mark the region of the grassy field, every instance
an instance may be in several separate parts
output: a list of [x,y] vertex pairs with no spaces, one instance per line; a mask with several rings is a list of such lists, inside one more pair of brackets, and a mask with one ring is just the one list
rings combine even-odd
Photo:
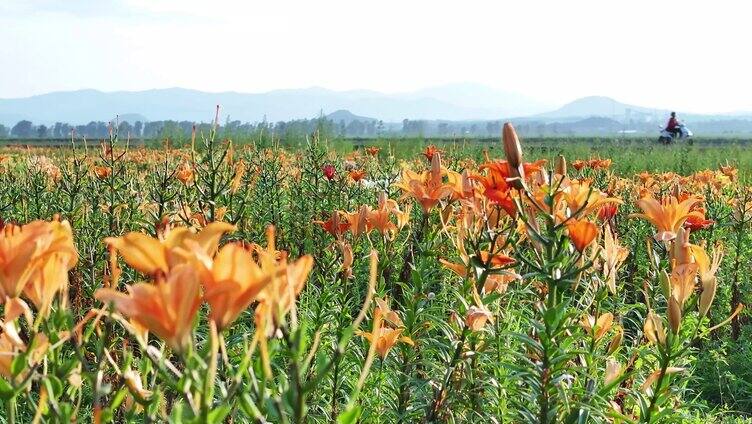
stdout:
[[345,140],[321,136],[227,140],[213,132],[197,139],[127,146],[122,139],[60,147],[15,145],[0,149],[0,288],[4,315],[0,337],[0,420],[7,422],[254,422],[295,423],[489,422],[752,423],[752,327],[743,305],[749,302],[752,206],[752,156],[745,140],[697,140],[691,145],[661,146],[651,140],[523,139],[519,156],[514,130],[507,129],[502,140]]

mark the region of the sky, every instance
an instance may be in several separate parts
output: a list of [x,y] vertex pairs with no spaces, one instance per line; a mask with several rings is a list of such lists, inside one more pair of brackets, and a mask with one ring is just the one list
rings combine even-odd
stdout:
[[0,98],[24,97],[47,92],[88,88],[109,91],[180,87],[209,91],[263,92],[268,90],[317,86],[338,90],[367,89],[390,93],[407,92],[446,83],[471,82],[520,93],[557,106],[586,95],[604,95],[635,105],[701,113],[752,111],[752,56],[748,54],[752,31],[749,21],[752,2],[745,1],[541,0],[510,1],[334,0],[325,1],[157,0],[1,0],[0,5]]

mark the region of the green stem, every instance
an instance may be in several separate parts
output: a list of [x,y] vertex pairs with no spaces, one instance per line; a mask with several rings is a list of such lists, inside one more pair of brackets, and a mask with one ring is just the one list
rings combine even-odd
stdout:
[[10,424],[15,424],[16,422],[16,402],[15,397],[10,397],[6,402],[7,423]]

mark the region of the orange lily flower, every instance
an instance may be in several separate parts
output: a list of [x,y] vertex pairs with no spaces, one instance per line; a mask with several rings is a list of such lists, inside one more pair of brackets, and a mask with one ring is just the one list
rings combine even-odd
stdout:
[[[199,249],[195,252],[200,276],[205,289],[204,298],[211,307],[210,317],[217,325],[218,331],[227,328],[251,303],[255,301],[262,290],[276,277],[283,273],[285,269],[262,269],[253,259],[251,252],[237,243],[231,243],[221,248],[213,260]],[[258,254],[265,255],[269,253],[264,251]]]
[[173,267],[191,260],[191,254],[192,248],[188,245],[193,242],[197,243],[203,252],[211,257],[217,252],[220,239],[227,232],[234,231],[235,226],[221,222],[212,222],[198,232],[194,232],[187,228],[181,227],[171,229],[162,240],[137,232],[131,232],[121,237],[105,239],[105,243],[117,250],[131,267],[147,275],[154,275],[159,272],[166,274]]
[[365,149],[365,150],[368,155],[373,156],[377,156],[379,153],[381,149],[378,147],[374,146],[370,146]]
[[350,228],[350,224],[344,213],[340,211],[335,211],[327,221],[314,221],[314,223],[319,224],[325,231],[331,235],[336,238],[340,238],[342,234]]
[[572,167],[576,169],[574,170],[580,171],[588,165],[589,164],[585,161],[581,160],[574,160],[572,163]]
[[110,176],[111,172],[111,168],[110,167],[102,166],[95,166],[93,170],[96,177],[101,180],[105,179]]
[[[77,255],[73,242],[70,226],[67,221],[54,221],[50,222],[40,221],[35,221],[22,226],[7,224],[0,232],[0,299],[18,297],[30,281],[35,278],[37,272],[50,258],[56,255],[60,255],[61,260],[65,262],[66,271],[76,265]],[[58,284],[52,287],[59,288]]]
[[200,291],[201,287],[197,271],[189,264],[180,264],[171,269],[167,275],[166,281],[158,281],[154,284],[146,283],[138,283],[128,287],[128,295],[112,289],[100,289],[96,291],[95,298],[105,303],[112,302],[117,311],[140,326],[152,332],[162,339],[171,347],[180,353],[191,347],[193,323],[201,303]]
[[566,225],[569,233],[569,237],[578,251],[583,252],[586,247],[590,245],[597,235],[598,231],[598,227],[593,223],[587,220],[582,220],[570,219]]
[[481,330],[487,322],[494,323],[493,315],[487,307],[483,304],[479,294],[474,286],[472,296],[474,300],[475,304],[469,307],[466,313],[465,320],[465,324],[471,331],[475,332]]
[[453,192],[450,200],[454,201],[462,199],[471,199],[474,195],[474,191],[468,171],[464,170],[461,174],[450,170],[447,170],[448,183],[452,186]]
[[439,154],[442,152],[434,145],[428,145],[422,153],[430,163],[433,159],[434,155]]
[[693,209],[697,205],[703,200],[696,197],[691,197],[679,202],[675,196],[665,197],[660,201],[652,197],[646,197],[638,200],[637,205],[642,209],[644,213],[638,214],[632,214],[631,217],[636,217],[645,219],[653,224],[658,231],[655,236],[656,240],[663,241],[673,240],[676,236],[678,230],[690,216],[704,218],[703,214]]
[[700,208],[696,208],[695,211],[700,213],[701,216],[697,215],[692,215],[688,216],[683,225],[684,227],[693,231],[697,231],[702,229],[706,229],[715,224],[715,220],[705,219],[705,213],[704,209]]
[[579,216],[585,216],[607,204],[618,204],[622,203],[620,199],[606,197],[605,194],[591,187],[589,182],[585,181],[571,180],[569,187],[563,190],[564,194],[564,198],[567,203],[571,214],[581,211]]
[[424,213],[429,213],[431,209],[437,205],[440,200],[448,196],[452,193],[452,186],[442,182],[443,172],[442,170],[440,153],[436,152],[432,157],[432,163],[431,170],[420,175],[407,169],[403,169],[401,180],[395,185],[402,189],[406,195],[410,195],[416,199],[422,206]]
[[355,239],[356,239],[362,234],[368,232],[368,218],[371,212],[370,206],[366,205],[362,205],[357,211],[353,212],[345,213],[346,219],[349,225],[349,229]]
[[255,314],[256,325],[267,335],[271,335],[280,324],[285,315],[291,311],[294,306],[296,298],[302,290],[313,266],[313,257],[306,254],[290,264],[284,255],[278,262],[274,258],[275,247],[274,238],[274,227],[270,227],[267,231],[267,252],[259,252],[259,266],[264,273],[273,275],[272,281],[264,287],[257,297],[259,304],[256,309]]
[[[368,231],[376,229],[383,235],[393,235],[406,224],[406,219],[409,219],[409,215],[405,216],[400,210],[397,202],[386,197],[386,193],[382,192],[379,196],[379,204],[377,209],[369,210],[366,221]],[[392,215],[397,218],[397,225],[391,219]]]
[[414,342],[408,337],[401,337],[403,330],[402,328],[393,329],[383,326],[382,326],[371,332],[358,332],[358,334],[366,338],[371,343],[376,343],[376,351],[381,358],[384,359],[395,344],[399,341],[406,343],[413,346]]
[[588,161],[588,165],[591,169],[596,170],[600,170],[607,169],[611,166],[612,160],[610,159],[591,159]]
[[175,177],[184,184],[187,184],[193,181],[194,175],[193,169],[187,165],[182,165],[175,173]]
[[365,170],[360,169],[362,170],[353,170],[348,173],[349,177],[355,182],[360,182],[358,181],[362,180],[366,173]]
[[598,211],[597,216],[601,221],[606,222],[611,221],[617,213],[618,209],[618,204],[614,203],[608,203],[602,205]]
[[720,168],[721,173],[733,181],[735,181],[737,177],[738,171],[738,169],[732,166],[725,166],[721,165]]
[[481,183],[483,187],[483,194],[491,203],[496,204],[503,208],[510,216],[515,216],[517,212],[517,207],[514,201],[512,187],[508,184],[507,179],[511,176],[507,161],[498,161],[482,165],[479,169],[488,169],[487,175],[475,175],[468,177]]

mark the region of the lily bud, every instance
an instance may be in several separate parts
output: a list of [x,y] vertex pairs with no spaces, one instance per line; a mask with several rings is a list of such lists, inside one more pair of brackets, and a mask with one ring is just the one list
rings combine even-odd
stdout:
[[444,226],[448,225],[452,215],[453,211],[453,207],[449,204],[446,205],[441,212],[440,217],[441,215],[441,221]]
[[622,372],[622,368],[621,364],[617,361],[612,359],[608,359],[606,365],[604,382],[607,386],[614,382],[621,376]]
[[556,158],[555,162],[555,166],[554,170],[555,174],[561,175],[563,176],[567,174],[567,165],[566,158],[562,155],[558,155]]
[[713,276],[702,283],[703,288],[702,292],[700,296],[700,302],[699,309],[700,317],[706,316],[713,301],[716,293],[717,287],[717,279]]
[[623,339],[624,333],[622,327],[617,325],[615,327],[616,333],[612,339],[608,346],[608,354],[611,355],[617,351],[621,345]]
[[504,124],[503,131],[503,144],[506,158],[508,163],[510,178],[510,182],[513,187],[519,190],[524,189],[524,180],[525,176],[524,169],[522,165],[522,149],[517,135],[512,124],[508,122]]
[[661,346],[665,346],[666,338],[666,334],[663,326],[663,322],[661,318],[657,316],[654,312],[650,311],[644,323],[643,332],[648,341],[652,343],[660,344]]
[[522,150],[516,131],[511,123],[508,122],[503,125],[503,142],[505,153],[505,155],[510,167],[516,169],[520,167],[522,163]]
[[681,307],[673,296],[669,298],[668,307],[668,319],[671,329],[674,334],[678,334],[680,327],[682,315]]
[[140,376],[135,371],[129,370],[123,373],[123,378],[125,383],[132,395],[136,398],[139,403],[144,403],[148,402],[151,397],[152,392],[143,388],[142,382]]

